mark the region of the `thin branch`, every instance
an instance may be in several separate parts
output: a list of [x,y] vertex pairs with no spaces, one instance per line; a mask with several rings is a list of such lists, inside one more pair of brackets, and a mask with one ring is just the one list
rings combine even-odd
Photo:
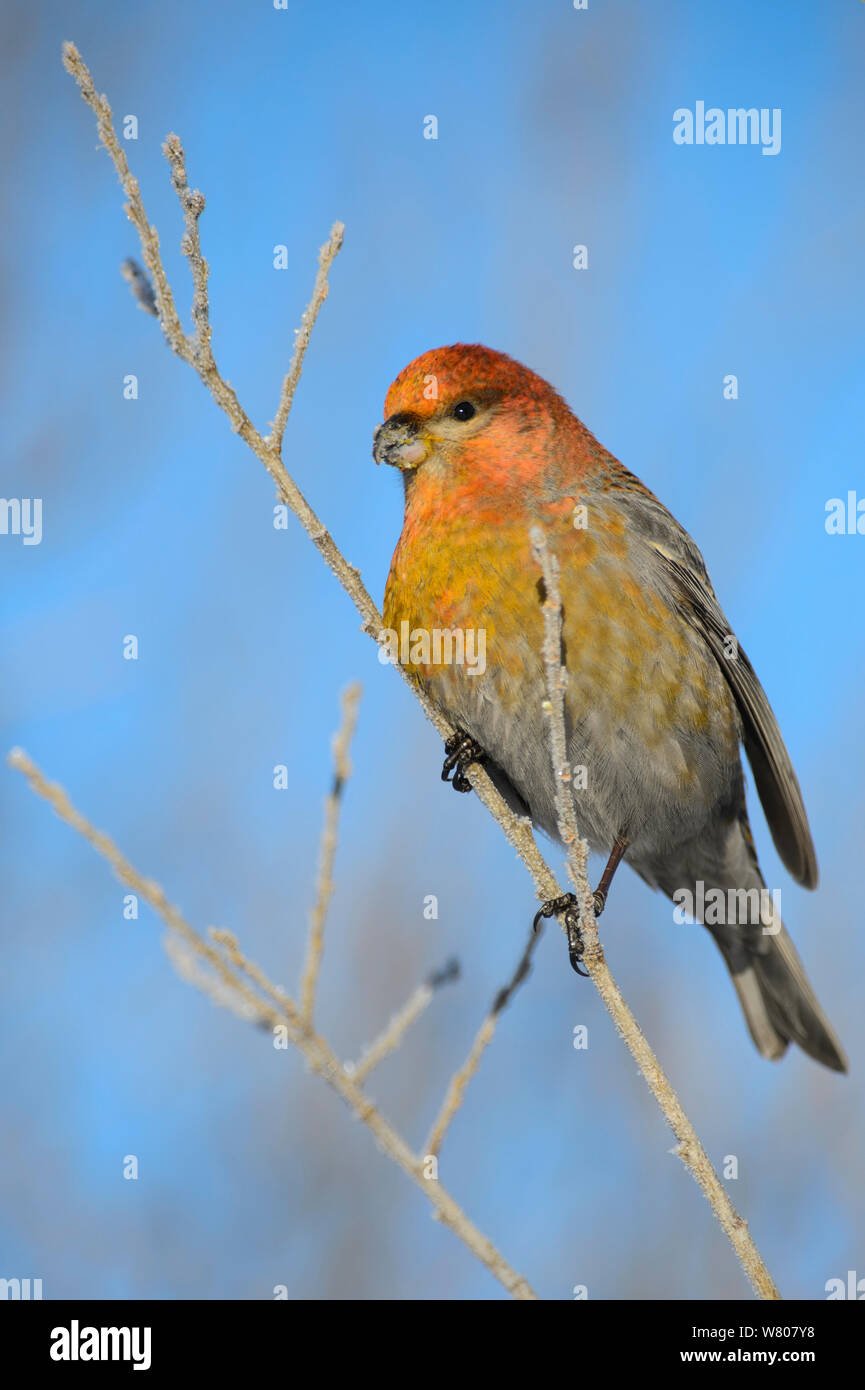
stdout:
[[579,905],[581,934],[585,945],[584,961],[601,998],[678,1141],[672,1152],[682,1159],[703,1192],[757,1294],[762,1299],[780,1299],[780,1295],[742,1217],[733,1206],[677,1096],[611,974],[600,941],[587,871],[588,845],[578,835],[569,767],[566,755],[564,692],[568,678],[561,659],[562,608],[558,564],[540,527],[533,527],[530,534],[533,554],[543,573],[544,660],[547,696],[544,707],[550,724],[551,763],[556,785],[556,803],[559,833],[567,851],[568,870]]
[[358,1062],[345,1062],[345,1069],[358,1085],[363,1085],[376,1067],[399,1047],[408,1030],[424,1012],[440,987],[459,978],[459,963],[452,959],[444,968],[415,989],[401,1009],[391,1019],[379,1035],[363,1052]]
[[183,147],[178,136],[172,133],[167,136],[162,148],[171,170],[171,181],[180,202],[184,217],[185,228],[181,243],[181,250],[189,262],[193,283],[192,317],[193,321],[193,350],[196,361],[204,371],[216,371],[211,345],[208,290],[209,267],[201,252],[199,228],[199,219],[205,207],[205,197],[197,190],[191,190],[188,185]]
[[139,873],[107,835],[97,829],[74,807],[62,786],[49,782],[23,750],[15,749],[8,755],[9,764],[25,776],[34,791],[48,801],[58,816],[86,839],[108,861],[117,876],[148,902],[171,930],[234,991],[274,1029],[284,1028],[288,1041],[302,1053],[310,1069],[324,1080],[342,1099],[372,1133],[380,1149],[406,1173],[434,1207],[436,1216],[463,1242],[515,1299],[533,1300],[538,1296],[475,1226],[439,1181],[426,1176],[423,1156],[415,1154],[348,1073],[324,1039],[305,1028],[299,1009],[289,996],[269,981],[260,967],[244,956],[233,933],[211,928],[211,946],[168,900],[160,885]]
[[306,954],[299,993],[302,1019],[307,1026],[312,1026],[316,992],[324,941],[324,933],[328,909],[333,892],[333,870],[337,844],[338,824],[344,788],[350,773],[349,749],[356,725],[362,686],[354,682],[344,692],[342,698],[342,724],[333,741],[334,773],[331,790],[326,801],[324,822],[321,840],[316,902],[311,914]]
[[282,386],[279,403],[271,432],[266,441],[268,446],[276,451],[281,452],[285,428],[301,373],[304,359],[316,319],[329,291],[328,275],[333,262],[343,244],[344,228],[343,223],[335,222],[327,240],[319,250],[318,269],[310,302],[302,316],[289,369]]
[[172,929],[167,929],[162,938],[163,948],[172,966],[181,979],[192,985],[218,1006],[227,1010],[243,1021],[253,1023],[261,1027],[267,1027],[267,1022],[258,1003],[232,986],[192,949],[187,940]]
[[158,235],[155,228],[151,227],[146,216],[137,179],[130,172],[125,152],[114,130],[111,108],[105,96],[97,93],[90,73],[74,44],[66,42],[63,46],[63,64],[78,84],[83,98],[95,113],[99,138],[112,160],[128,203],[124,209],[138,231],[144,260],[154,291],[159,319],[169,344],[178,355],[184,356],[185,337],[175,307],[171,290],[161,260]]
[[464,1101],[467,1088],[477,1071],[484,1052],[494,1036],[500,1015],[530,971],[532,957],[542,934],[542,928],[536,932],[532,931],[516,968],[509,982],[497,992],[492,1004],[477,1033],[465,1062],[452,1078],[437,1118],[434,1122],[424,1148],[425,1155],[438,1155],[448,1127]]

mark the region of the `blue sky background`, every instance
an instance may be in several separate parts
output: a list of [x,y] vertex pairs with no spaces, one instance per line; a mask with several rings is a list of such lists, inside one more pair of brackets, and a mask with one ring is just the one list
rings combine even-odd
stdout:
[[[534,909],[530,884],[482,807],[440,785],[440,744],[298,527],[272,529],[273,485],[129,294],[117,268],[138,247],[92,118],[60,64],[60,41],[74,39],[118,117],[138,115],[139,139],[126,145],[184,314],[191,295],[160,141],[176,129],[208,206],[202,221],[217,361],[261,429],[272,417],[322,240],[336,217],[348,228],[285,436],[289,468],[379,602],[403,510],[398,476],[372,466],[369,443],[389,381],[418,352],[450,341],[481,341],[516,355],[552,381],[594,432],[667,503],[700,544],[722,602],[772,699],[802,782],[821,863],[820,890],[804,894],[784,876],[752,797],[757,847],[815,985],[851,1056],[851,1076],[836,1078],[796,1052],[774,1067],[754,1053],[717,952],[700,928],[674,926],[669,905],[623,871],[602,923],[611,965],[717,1165],[738,1156],[732,1194],[786,1297],[821,1298],[826,1280],[865,1270],[861,880],[865,536],[827,536],[826,499],[865,489],[861,253],[864,244],[862,3],[600,3],[349,4],[139,3],[133,8],[73,1],[7,9],[3,18],[2,495],[43,497],[43,543],[0,535],[3,750],[19,743],[199,926],[229,926],[276,980],[293,989],[300,970],[340,688],[359,677],[366,690],[344,816],[318,1019],[338,1053],[353,1057],[429,971],[457,953],[464,969],[369,1087],[385,1112],[418,1147],[493,993],[512,970]],[[496,1298],[506,1296],[302,1063],[177,980],[150,912],[125,922],[121,889],[104,864],[4,766],[0,773],[2,906],[0,1276],[43,1278],[44,1296],[269,1298],[278,1283],[294,1298]],[[748,1286],[592,989],[572,976],[561,939],[549,931],[444,1145],[441,1179],[511,1262],[549,1299],[586,1283],[591,1298],[747,1298]],[[782,152],[674,145],[672,111],[696,104],[782,108]],[[140,660],[122,660],[124,634],[139,635]],[[589,270],[572,269],[573,244],[589,246]],[[289,790],[272,789],[275,763],[290,768]],[[139,376],[139,400],[122,399],[125,374]],[[739,376],[739,400],[722,399],[725,374]],[[589,1026],[588,1052],[571,1047],[576,1024]],[[121,1177],[127,1153],[139,1156],[139,1181]],[[425,115],[438,116],[438,141],[422,138]],[[289,269],[272,268],[277,243],[289,247]],[[438,921],[423,918],[428,893],[439,895]]]

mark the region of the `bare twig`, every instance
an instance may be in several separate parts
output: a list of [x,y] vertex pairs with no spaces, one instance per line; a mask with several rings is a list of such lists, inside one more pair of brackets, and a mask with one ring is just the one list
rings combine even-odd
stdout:
[[274,1028],[285,1029],[288,1040],[302,1053],[311,1070],[321,1077],[342,1099],[371,1132],[382,1150],[406,1173],[431,1203],[438,1219],[448,1226],[514,1298],[528,1300],[537,1298],[525,1279],[514,1271],[488,1239],[477,1229],[437,1178],[427,1178],[423,1156],[414,1153],[341,1064],[324,1039],[306,1028],[296,1005],[285,992],[272,985],[260,968],[244,956],[234,935],[224,930],[210,929],[214,945],[210,945],[167,899],[162,887],[136,870],[107,835],[99,831],[75,809],[61,785],[49,782],[23,750],[15,749],[8,756],[9,765],[22,772],[35,792],[46,799],[59,817],[84,837],[108,861],[118,878],[136,891],[201,961],[205,962],[250,1009]]
[[342,724],[333,741],[334,773],[331,789],[326,801],[324,826],[322,831],[316,901],[311,914],[306,955],[299,992],[302,1018],[307,1026],[312,1026],[317,984],[323,948],[326,918],[333,891],[333,871],[337,842],[338,824],[344,786],[350,774],[349,749],[356,725],[358,709],[362,688],[359,683],[354,683],[345,690],[342,697]]
[[476,1035],[466,1060],[451,1080],[439,1113],[434,1122],[424,1148],[425,1154],[438,1155],[447,1130],[457,1112],[463,1103],[467,1089],[477,1071],[484,1052],[494,1036],[500,1015],[530,971],[532,956],[542,934],[542,929],[531,932],[519,962],[509,982],[497,992],[489,1011]]
[[162,945],[168,958],[179,977],[209,997],[213,1003],[227,1010],[244,1021],[267,1027],[267,1022],[258,1003],[254,1003],[250,997],[239,992],[205,960],[193,950],[188,941],[174,930],[169,929],[163,934]]
[[181,249],[189,262],[193,283],[193,298],[192,307],[194,356],[202,371],[215,372],[216,368],[211,347],[208,290],[209,267],[201,252],[199,229],[199,220],[205,206],[204,196],[197,190],[189,189],[183,148],[178,135],[170,133],[163,144],[163,152],[171,167],[171,181],[180,202],[184,217],[185,229],[181,242]]
[[138,182],[131,174],[123,147],[118,140],[114,129],[111,109],[106,97],[97,93],[90,73],[74,44],[66,43],[63,47],[63,64],[77,82],[83,98],[96,115],[99,138],[112,160],[124,193],[128,200],[125,210],[139,233],[144,261],[153,287],[159,318],[165,335],[174,351],[181,355],[185,339],[176,311],[171,290],[161,260],[158,235],[147,219],[141,198]]
[[678,1141],[672,1152],[681,1158],[703,1192],[759,1298],[777,1300],[781,1297],[754,1243],[745,1220],[735,1210],[677,1096],[610,973],[599,937],[587,872],[588,846],[578,835],[566,748],[564,694],[568,677],[561,660],[562,609],[558,564],[540,527],[533,527],[530,536],[534,557],[543,572],[544,659],[547,693],[545,709],[550,725],[551,762],[556,784],[556,799],[559,833],[567,851],[568,870],[579,905],[581,932],[585,948],[583,959],[599,994]]
[[459,966],[457,961],[451,960],[444,968],[415,989],[401,1009],[390,1020],[378,1037],[364,1050],[358,1062],[346,1062],[345,1068],[359,1086],[364,1084],[374,1069],[389,1055],[399,1047],[408,1029],[415,1023],[431,1002],[437,989],[443,985],[455,981],[459,976]]
[[271,432],[266,441],[270,448],[280,453],[286,424],[293,402],[295,392],[301,373],[304,359],[315,322],[329,291],[328,274],[333,262],[343,244],[344,226],[337,222],[333,227],[328,239],[320,248],[319,263],[311,300],[301,319],[301,326],[297,332],[293,356],[281,390],[280,399]]

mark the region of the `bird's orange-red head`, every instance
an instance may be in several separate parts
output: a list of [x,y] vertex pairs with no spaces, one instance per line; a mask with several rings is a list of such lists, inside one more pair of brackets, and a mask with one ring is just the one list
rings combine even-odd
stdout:
[[427,351],[408,365],[392,383],[385,402],[385,421],[375,432],[373,452],[376,462],[387,462],[410,474],[424,467],[441,479],[471,476],[477,485],[500,486],[536,478],[546,463],[554,436],[563,448],[581,428],[563,399],[538,375],[506,355],[480,345],[459,344]]
[[385,417],[409,411],[426,418],[434,415],[441,405],[455,404],[460,395],[491,400],[520,399],[532,400],[556,395],[552,388],[535,373],[505,354],[478,344],[457,344],[431,350],[418,357],[401,371],[389,389],[385,402]]

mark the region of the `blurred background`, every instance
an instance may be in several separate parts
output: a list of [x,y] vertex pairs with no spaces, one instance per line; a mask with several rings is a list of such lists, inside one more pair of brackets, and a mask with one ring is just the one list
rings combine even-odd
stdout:
[[[125,142],[187,323],[190,289],[161,141],[176,129],[208,206],[202,220],[217,360],[260,429],[271,420],[322,242],[336,217],[348,228],[286,432],[286,461],[379,603],[403,511],[399,476],[372,466],[369,444],[390,379],[425,348],[477,340],[516,355],[552,381],[606,446],[647,482],[698,540],[726,611],[771,697],[803,785],[821,864],[820,890],[804,894],[783,874],[752,794],[757,848],[814,984],[851,1057],[850,1077],[833,1076],[794,1050],[777,1066],[755,1054],[713,942],[623,870],[601,925],[610,963],[717,1166],[738,1158],[731,1193],[786,1297],[823,1298],[827,1279],[865,1276],[861,847],[865,824],[862,606],[865,536],[826,534],[826,501],[864,487],[862,3],[627,3],[439,3],[427,6],[168,0],[127,7],[67,0],[3,10],[2,495],[43,498],[42,544],[0,534],[3,750],[21,744],[196,924],[229,927],[276,981],[293,990],[301,966],[340,691],[354,677],[366,687],[345,806],[317,1020],[339,1055],[355,1057],[421,979],[455,953],[464,969],[369,1085],[386,1115],[419,1147],[492,996],[518,959],[535,906],[530,882],[482,806],[440,784],[441,744],[297,525],[273,529],[273,484],[123,284],[118,265],[139,248],[92,117],[60,63],[61,40],[74,39],[120,121],[137,116],[138,140]],[[284,1284],[291,1298],[483,1299],[507,1297],[302,1062],[177,979],[160,948],[161,926],[146,907],[130,922],[111,871],[3,764],[0,1277],[42,1278],[44,1297],[270,1298]],[[581,1283],[593,1298],[748,1298],[748,1285],[592,988],[572,975],[561,936],[550,929],[444,1144],[441,1181],[543,1297],[566,1300]],[[782,109],[782,151],[674,144],[673,111],[697,104]],[[138,636],[139,660],[122,659],[126,635]],[[588,269],[572,268],[574,245],[588,246]],[[273,789],[274,765],[289,767],[288,789]],[[588,1051],[571,1045],[576,1025],[589,1027]],[[139,1179],[122,1178],[128,1154],[138,1156]],[[726,375],[738,377],[738,400],[723,399]]]

